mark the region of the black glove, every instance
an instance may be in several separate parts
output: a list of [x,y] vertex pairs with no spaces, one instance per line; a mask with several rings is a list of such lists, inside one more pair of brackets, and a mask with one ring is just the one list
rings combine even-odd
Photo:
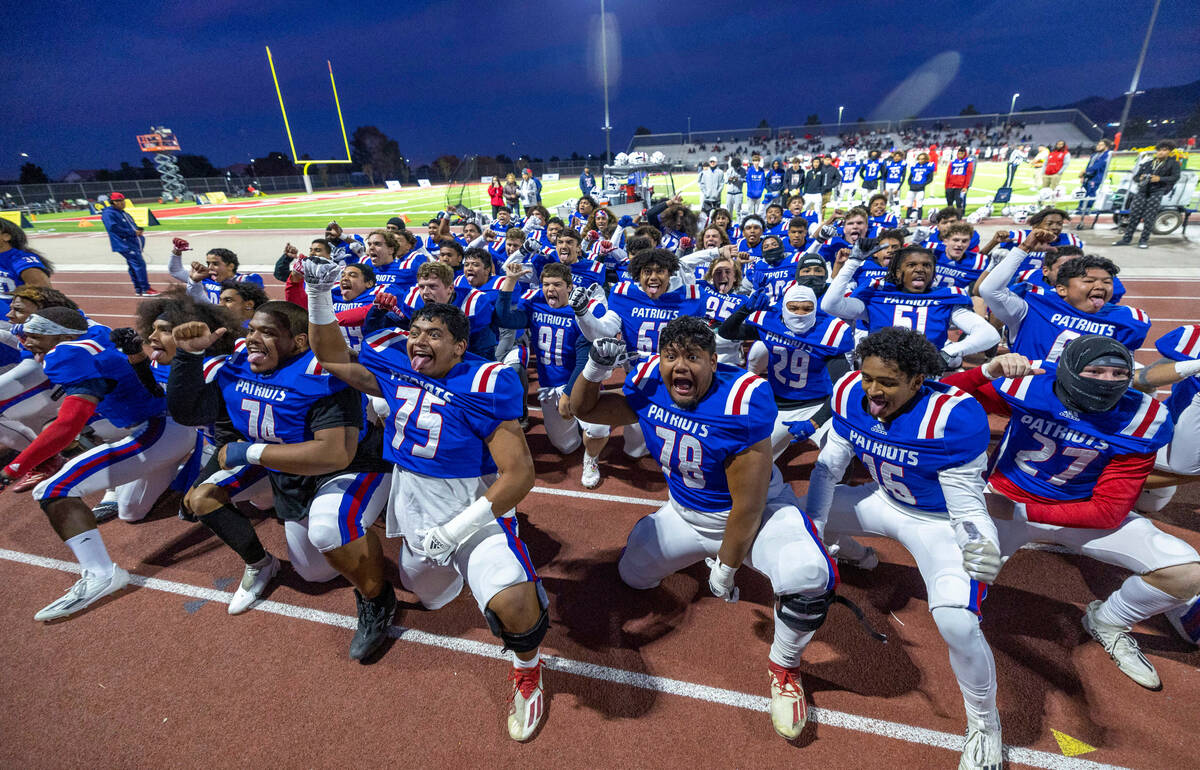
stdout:
[[110,331],[110,340],[119,351],[126,355],[135,355],[143,352],[143,341],[137,331],[129,327],[120,327]]

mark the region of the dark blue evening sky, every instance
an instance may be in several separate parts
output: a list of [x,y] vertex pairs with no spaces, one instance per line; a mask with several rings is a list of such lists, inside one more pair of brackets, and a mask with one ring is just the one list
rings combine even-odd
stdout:
[[[139,162],[134,136],[157,122],[175,129],[186,152],[205,154],[219,167],[287,147],[263,46],[273,47],[299,152],[334,158],[342,151],[324,60],[332,59],[348,131],[372,123],[399,141],[403,153],[421,163],[443,154],[519,152],[543,156],[602,151],[602,95],[588,60],[599,4],[595,1],[322,3],[272,0],[204,0],[197,2],[28,3],[9,15],[4,62],[11,108],[0,130],[0,177],[15,178],[25,152],[55,179],[71,168],[115,167],[123,160]],[[619,29],[619,75],[611,90],[614,150],[623,149],[638,124],[657,132],[693,130],[797,124],[811,112],[832,123],[843,104],[845,122],[870,115],[896,86],[938,53],[958,52],[962,66],[922,115],[956,114],[968,102],[983,111],[1007,111],[1012,92],[1022,93],[1016,107],[1068,103],[1090,95],[1115,96],[1127,89],[1152,4],[1147,0],[1089,2],[1085,10],[1030,0],[824,3],[612,0],[606,4]],[[1195,80],[1200,60],[1200,30],[1194,6],[1185,0],[1166,0],[1159,15],[1141,87],[1166,86]]]

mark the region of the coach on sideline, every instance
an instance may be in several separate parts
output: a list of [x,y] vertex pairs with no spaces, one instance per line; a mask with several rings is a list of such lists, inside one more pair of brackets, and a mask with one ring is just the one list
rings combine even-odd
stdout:
[[124,258],[128,266],[128,271],[138,296],[158,294],[151,287],[148,278],[146,264],[142,254],[144,240],[142,228],[138,227],[131,215],[124,211],[126,204],[126,198],[121,192],[115,192],[110,195],[110,205],[102,210],[102,221],[110,239],[112,250]]

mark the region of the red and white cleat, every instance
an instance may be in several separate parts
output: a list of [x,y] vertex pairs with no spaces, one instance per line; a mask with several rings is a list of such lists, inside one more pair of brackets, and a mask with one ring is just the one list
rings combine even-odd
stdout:
[[49,478],[59,471],[65,463],[65,459],[60,453],[44,461],[39,465],[24,474],[11,485],[10,490],[15,493],[22,493],[33,489],[43,481]]
[[534,668],[524,669],[513,667],[508,678],[513,684],[510,706],[507,718],[507,726],[510,737],[514,740],[523,742],[529,739],[536,730],[545,712],[544,696],[541,677],[542,664],[540,661]]
[[768,666],[770,685],[770,714],[773,727],[778,734],[789,740],[794,740],[801,734],[807,721],[807,705],[804,692],[801,684],[799,668],[785,668],[776,664],[772,661],[768,661]]

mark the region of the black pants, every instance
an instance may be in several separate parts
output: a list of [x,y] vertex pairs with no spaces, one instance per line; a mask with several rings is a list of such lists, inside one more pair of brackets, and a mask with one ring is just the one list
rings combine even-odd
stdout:
[[965,189],[959,188],[945,188],[945,197],[947,205],[956,207],[965,212],[966,202],[965,193]]
[[1005,181],[1003,187],[1012,187],[1019,164],[1009,163],[1007,168]]
[[1148,242],[1150,236],[1153,223],[1159,212],[1164,191],[1147,194],[1137,194],[1133,196],[1130,205],[1130,216],[1122,240],[1127,243],[1132,241],[1133,235],[1140,221],[1142,225],[1142,232],[1138,242],[1143,243]]

